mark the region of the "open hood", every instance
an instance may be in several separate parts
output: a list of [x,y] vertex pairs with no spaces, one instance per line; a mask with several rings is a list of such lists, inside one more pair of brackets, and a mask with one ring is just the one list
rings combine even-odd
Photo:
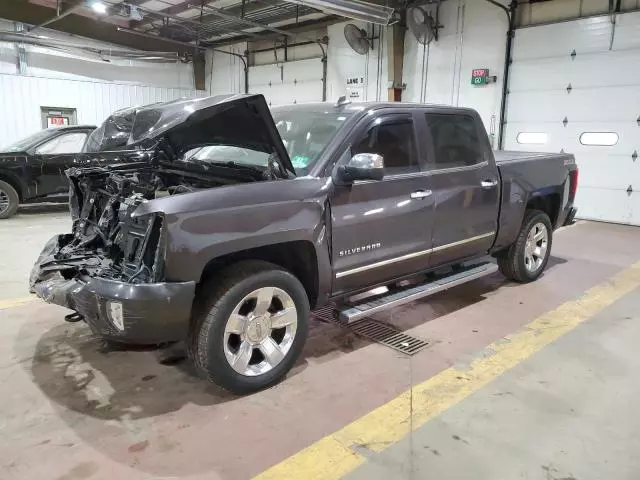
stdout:
[[225,145],[246,148],[275,155],[276,159],[285,170],[295,175],[295,171],[274,122],[263,95],[238,95],[217,96],[195,99],[185,99],[120,110],[111,115],[97,130],[92,133],[85,146],[85,152],[90,153],[117,150],[147,149],[154,148],[160,144],[176,157],[194,148],[211,145]]

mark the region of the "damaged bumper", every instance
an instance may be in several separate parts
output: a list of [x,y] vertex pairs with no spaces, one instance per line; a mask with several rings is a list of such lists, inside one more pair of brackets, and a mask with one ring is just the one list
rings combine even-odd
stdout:
[[72,309],[82,316],[96,334],[106,338],[126,343],[145,344],[154,344],[185,339],[187,333],[195,290],[195,282],[131,283],[86,275],[79,273],[71,278],[65,278],[54,256],[59,244],[64,241],[57,235],[48,242],[32,270],[30,279],[31,291],[47,302]]

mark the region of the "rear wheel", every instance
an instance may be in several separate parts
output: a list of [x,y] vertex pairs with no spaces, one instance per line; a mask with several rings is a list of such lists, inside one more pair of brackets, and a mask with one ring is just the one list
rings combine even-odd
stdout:
[[189,345],[190,355],[198,369],[211,381],[234,393],[244,394],[265,388],[280,381],[293,366],[306,341],[309,303],[305,289],[296,277],[275,265],[260,261],[246,261],[232,266],[202,288],[204,308],[199,318],[194,318]]
[[523,283],[534,281],[541,275],[547,264],[550,254],[552,242],[552,226],[547,214],[537,210],[528,210],[525,215],[521,229],[515,242],[505,251],[498,255],[498,264],[501,271],[507,278]]
[[18,209],[19,203],[19,195],[13,186],[6,182],[0,180],[0,219],[5,219],[14,215]]

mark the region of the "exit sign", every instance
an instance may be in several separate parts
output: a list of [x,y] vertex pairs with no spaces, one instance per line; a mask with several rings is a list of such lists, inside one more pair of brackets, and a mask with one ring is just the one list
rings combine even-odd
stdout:
[[485,85],[490,83],[489,69],[473,69],[472,72],[471,85]]

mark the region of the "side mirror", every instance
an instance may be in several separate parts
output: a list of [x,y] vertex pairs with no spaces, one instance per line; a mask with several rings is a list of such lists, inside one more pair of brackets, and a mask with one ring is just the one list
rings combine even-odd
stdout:
[[378,154],[368,153],[360,153],[353,156],[347,164],[337,168],[337,178],[340,184],[346,185],[358,180],[382,180],[384,175],[384,160],[382,156]]

